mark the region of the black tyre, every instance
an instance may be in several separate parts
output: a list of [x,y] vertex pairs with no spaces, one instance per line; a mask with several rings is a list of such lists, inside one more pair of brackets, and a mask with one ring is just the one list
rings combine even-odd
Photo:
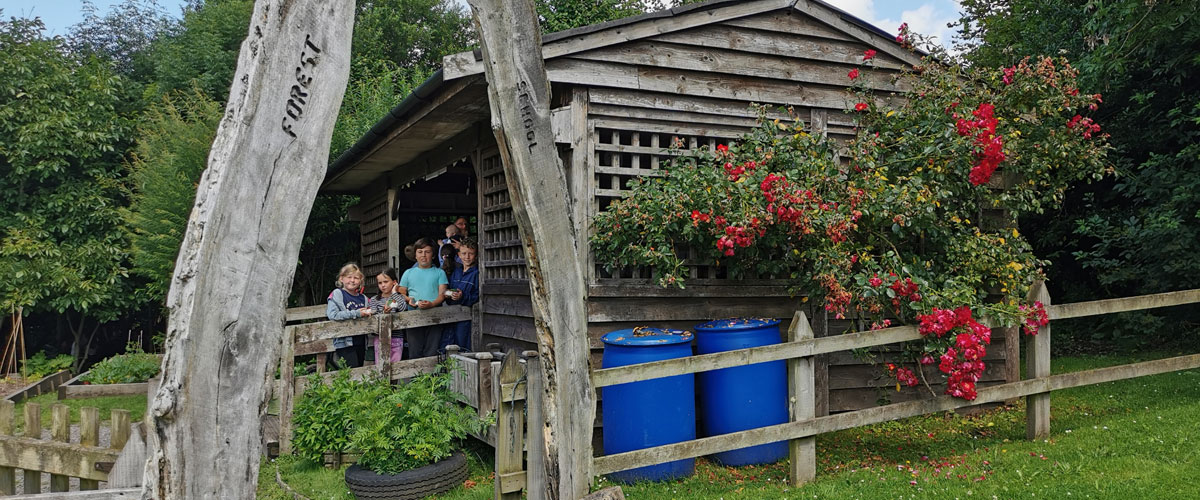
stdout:
[[356,498],[364,500],[416,500],[447,491],[462,483],[467,477],[468,473],[466,457],[462,452],[456,451],[449,457],[430,465],[392,475],[380,475],[356,465],[349,466],[345,473],[345,479],[348,487]]

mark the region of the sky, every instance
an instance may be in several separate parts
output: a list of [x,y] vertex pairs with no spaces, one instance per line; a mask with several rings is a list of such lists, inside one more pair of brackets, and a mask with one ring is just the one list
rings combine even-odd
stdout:
[[[890,33],[895,33],[902,22],[907,22],[913,31],[937,37],[937,41],[944,45],[950,45],[952,32],[945,24],[957,19],[960,11],[957,0],[824,0],[831,4],[877,26]],[[83,19],[80,0],[0,0],[0,4],[4,17],[28,15],[40,16],[46,24],[50,35],[66,35],[69,27]],[[158,0],[159,4],[170,14],[178,15],[185,0]],[[106,12],[111,5],[118,3],[122,0],[93,0],[100,12]],[[465,5],[465,0],[454,0],[459,3]]]

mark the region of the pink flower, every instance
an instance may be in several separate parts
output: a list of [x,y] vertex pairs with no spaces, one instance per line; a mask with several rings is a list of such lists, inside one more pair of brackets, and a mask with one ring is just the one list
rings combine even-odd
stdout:
[[863,54],[863,62],[868,61],[872,59],[877,55],[877,51],[873,49],[866,49]]

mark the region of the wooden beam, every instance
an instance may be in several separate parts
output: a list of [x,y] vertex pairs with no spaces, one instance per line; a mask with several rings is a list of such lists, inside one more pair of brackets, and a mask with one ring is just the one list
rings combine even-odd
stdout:
[[545,430],[547,498],[580,498],[587,492],[591,482],[591,441],[595,402],[589,376],[590,354],[587,337],[586,276],[579,259],[580,248],[586,246],[586,235],[577,235],[572,216],[568,181],[559,157],[550,120],[550,91],[535,8],[532,0],[469,0],[480,38],[487,81],[492,124],[509,189],[514,217],[520,230],[528,274],[542,369],[546,384],[543,413],[550,424]]
[[102,384],[80,385],[63,385],[58,388],[58,399],[76,399],[96,397],[146,394],[148,389],[148,383],[129,383],[127,384]]
[[521,490],[525,486],[523,464],[524,430],[524,401],[512,399],[505,401],[509,395],[506,390],[511,391],[522,377],[525,369],[516,351],[509,349],[501,366],[495,401],[502,403],[497,406],[497,435],[495,451],[495,476],[494,499],[499,500],[520,500]]
[[[72,443],[52,441],[44,441],[39,438],[0,436],[0,466],[20,468],[35,475],[37,484],[33,486],[35,490],[40,489],[40,473],[45,472],[58,475],[77,477],[102,481],[107,480],[107,473],[96,469],[95,464],[99,462],[115,462],[119,455],[119,451],[104,448],[88,447]],[[41,491],[31,491],[27,483],[26,494],[37,493]]]
[[[789,421],[794,422],[808,420],[816,416],[814,357],[788,359]],[[789,440],[789,485],[794,488],[813,480],[817,472],[816,455],[816,437],[808,437]],[[807,317],[802,311],[796,310],[788,332],[788,341],[793,342],[815,338]]]
[[347,336],[375,334],[379,331],[378,322],[390,319],[393,329],[401,329],[452,323],[471,319],[471,308],[466,306],[452,305],[423,310],[407,311],[369,317],[361,319],[342,321],[328,321],[287,326],[284,330],[293,332],[295,341],[299,344]]
[[856,23],[846,20],[842,15],[830,9],[824,5],[820,5],[810,0],[798,0],[793,4],[796,10],[812,17],[850,36],[868,46],[896,58],[905,63],[912,65],[922,64],[919,56],[901,47],[891,39],[885,37]]
[[833,336],[709,354],[596,370],[592,373],[593,387],[601,387],[650,379],[794,358],[921,339],[916,327],[903,326],[878,330]]
[[1051,305],[1044,301],[1050,320],[1067,319],[1081,317],[1166,307],[1190,304],[1200,302],[1200,289],[1187,290],[1146,295],[1066,304]]
[[143,479],[144,498],[253,498],[261,460],[261,422],[281,347],[286,302],[308,216],[325,175],[332,132],[348,80],[354,3],[323,0],[256,0],[239,56],[229,97],[202,175],[176,263],[167,300],[166,352],[159,386],[149,407],[148,460]]
[[290,323],[297,321],[316,319],[323,319],[327,318],[326,313],[326,305],[315,305],[302,307],[290,308],[285,311],[285,321]]
[[1200,368],[1200,353],[1166,359],[1056,375],[1043,378],[980,388],[976,400],[966,401],[946,395],[920,400],[894,404],[754,429],[728,434],[599,457],[595,459],[594,470],[596,474],[605,474],[636,467],[701,456],[732,449],[812,436],[915,416],[1005,400],[1040,393],[1170,372]]
[[[9,400],[2,400],[0,403],[0,437],[8,437],[13,436],[14,426],[14,419],[15,403]],[[4,466],[0,466],[0,495],[16,495],[16,470],[12,467]]]

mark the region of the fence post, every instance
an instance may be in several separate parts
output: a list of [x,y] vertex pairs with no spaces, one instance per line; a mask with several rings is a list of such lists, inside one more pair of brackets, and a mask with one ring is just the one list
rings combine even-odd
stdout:
[[[100,421],[98,408],[94,407],[84,407],[80,409],[80,443],[82,446],[99,447],[99,427]],[[91,490],[97,490],[99,486],[99,482],[95,480],[82,479],[78,482],[80,491]],[[109,415],[112,420],[110,426],[112,439],[116,439],[116,416],[114,411]]]
[[[13,421],[15,409],[15,403],[10,400],[0,400],[0,435],[5,436],[13,436]],[[0,495],[12,495],[16,494],[15,483],[16,485],[15,472],[15,468],[9,467],[0,467]]]
[[288,456],[292,451],[292,419],[295,391],[295,328],[284,327],[283,334],[283,343],[280,361],[280,372],[279,409],[280,413],[279,420],[280,429],[279,436],[279,454]]
[[543,433],[544,419],[542,412],[543,390],[541,364],[536,350],[524,351],[527,386],[526,394],[527,428],[526,434],[527,442],[527,459],[526,494],[528,500],[545,500],[545,452],[544,437]]
[[[59,442],[66,443],[70,443],[70,410],[65,404],[54,404],[52,407],[52,424],[51,428],[52,440]],[[50,474],[50,492],[65,492],[69,491],[69,477],[64,475],[54,474]]]
[[[523,475],[524,411],[524,400],[515,400],[508,391],[516,392],[515,384],[519,382],[523,373],[516,351],[510,349],[506,354],[500,370],[499,381],[494,390],[497,413],[496,460],[494,498],[498,500],[519,500],[521,496],[521,480]],[[505,393],[513,401],[505,402]]]
[[375,355],[380,372],[390,382],[392,375],[391,348],[392,322],[392,315],[390,314],[378,318],[378,331],[379,347]]
[[[32,439],[41,439],[41,413],[40,404],[36,403],[26,403],[24,410],[24,418],[25,422],[24,437]],[[34,494],[41,493],[41,471],[23,469],[24,494]]]
[[[1039,327],[1037,335],[1029,337],[1026,343],[1026,379],[1034,379],[1049,376],[1051,372],[1051,360],[1050,356],[1051,338],[1051,329],[1049,324]],[[1026,396],[1027,410],[1027,439],[1034,440],[1048,437],[1050,433],[1050,393],[1039,393]],[[1037,281],[1032,286],[1027,297],[1027,302],[1031,304],[1035,301],[1040,301],[1047,309],[1051,303],[1051,299],[1043,281]]]
[[[816,405],[814,360],[812,356],[788,359],[789,414],[791,422],[803,421],[814,418]],[[816,440],[814,436],[789,440],[789,485],[796,487],[814,479],[816,474]],[[806,315],[801,311],[797,310],[794,315],[788,333],[788,342],[812,339],[814,335]]]

